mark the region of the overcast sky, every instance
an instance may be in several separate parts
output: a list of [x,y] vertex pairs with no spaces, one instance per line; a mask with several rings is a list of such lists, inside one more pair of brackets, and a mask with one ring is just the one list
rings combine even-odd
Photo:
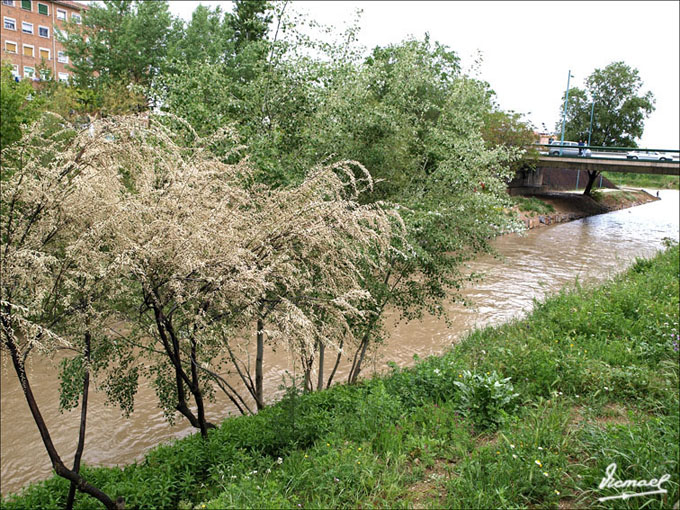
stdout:
[[[544,123],[551,131],[561,116],[561,99],[567,84],[568,70],[572,71],[571,85],[582,87],[586,78],[595,70],[618,60],[638,69],[643,82],[643,91],[652,90],[656,99],[656,109],[647,120],[640,146],[650,148],[678,148],[680,144],[680,53],[680,1],[651,2],[520,2],[328,1],[293,1],[294,10],[308,13],[317,21],[340,28],[352,19],[357,8],[362,8],[360,42],[368,48],[398,42],[410,35],[420,38],[429,31],[431,38],[449,46],[460,55],[464,67],[471,65],[478,49],[483,57],[480,78],[488,81],[497,94],[498,102],[503,109],[525,113],[539,130]],[[171,12],[188,20],[198,1],[170,1]],[[205,5],[231,10],[230,1],[201,1]]]

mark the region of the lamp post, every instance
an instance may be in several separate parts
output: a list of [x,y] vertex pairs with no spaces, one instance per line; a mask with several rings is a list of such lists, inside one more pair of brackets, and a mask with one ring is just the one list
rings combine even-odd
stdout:
[[[591,143],[592,128],[594,109],[594,100],[591,104],[591,109],[590,122],[588,134],[588,147],[590,147]],[[576,186],[576,190],[578,190],[579,181],[580,175],[580,170],[579,168],[577,175]],[[602,176],[600,174],[600,188],[601,186],[602,180]]]
[[568,75],[568,79],[566,92],[565,97],[565,102],[563,112],[563,119],[561,132],[560,151],[560,157],[562,154],[562,147],[564,143],[564,136],[566,117],[566,113],[568,105],[569,89],[569,85],[571,76],[571,72],[569,69]]
[[589,129],[588,142],[588,146],[592,145],[591,144],[592,126],[593,122],[594,106],[594,100],[591,105],[590,125]]

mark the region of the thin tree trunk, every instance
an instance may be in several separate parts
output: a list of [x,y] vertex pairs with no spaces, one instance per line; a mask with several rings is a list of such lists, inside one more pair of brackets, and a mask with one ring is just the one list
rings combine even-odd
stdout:
[[304,388],[303,393],[309,393],[313,390],[312,386],[311,377],[311,363],[313,363],[313,357],[311,362],[306,359],[303,360],[304,364]]
[[263,371],[264,343],[264,322],[261,316],[257,320],[256,346],[255,387],[255,398],[258,411],[264,407]]
[[[85,349],[83,357],[85,365],[85,373],[83,379],[83,394],[81,406],[81,416],[78,442],[74,458],[73,471],[79,473],[81,459],[84,447],[85,440],[86,422],[89,390],[90,370],[89,368],[90,358],[91,335],[89,331],[85,333]],[[75,497],[76,485],[72,480],[66,503],[66,510],[72,510]]]
[[326,385],[326,388],[330,388],[332,381],[340,363],[342,354],[342,350],[344,343],[344,338],[340,341],[339,349],[333,369],[330,375]]
[[253,414],[252,410],[248,406],[240,394],[221,376],[215,372],[203,367],[198,367],[202,370],[209,374],[209,375],[222,390],[244,416],[246,413]]
[[202,436],[205,440],[207,437],[207,432],[208,428],[217,428],[212,424],[207,422],[205,416],[204,402],[197,371],[196,350],[196,344],[193,338],[191,340],[191,372],[192,382],[191,389],[195,402],[196,402],[199,427]]
[[355,353],[355,363],[353,363],[352,369],[348,378],[348,382],[352,385],[356,381],[360,372],[362,363],[365,356],[366,351],[369,344],[370,332],[367,332],[361,342],[360,348],[357,352],[359,355],[358,360]]
[[324,381],[324,370],[325,346],[323,342],[319,341],[319,357],[318,370],[317,387],[317,391],[322,389]]
[[256,402],[257,403],[256,393],[254,384],[248,373],[244,373],[240,366],[239,367],[238,361],[230,347],[228,342],[224,342],[233,365],[236,369],[238,374],[245,386],[248,391]]
[[[153,309],[158,331],[167,355],[173,364],[175,369],[175,374],[177,397],[177,401],[176,410],[186,417],[194,428],[200,428],[199,422],[193,414],[186,403],[186,397],[184,387],[184,379],[187,376],[183,372],[178,344],[175,337],[170,331],[166,329],[161,312],[155,305]],[[167,336],[169,332],[172,339],[172,346]]]
[[[124,508],[124,500],[120,497],[114,502],[110,497],[98,488],[87,482],[82,476],[66,467],[60,457],[53,443],[46,425],[37,405],[23,365],[20,360],[16,345],[12,338],[7,338],[5,343],[10,353],[15,371],[19,379],[26,400],[56,474],[76,484],[77,489],[93,497],[102,503],[108,510],[119,510]],[[3,325],[7,327],[9,332],[9,324]]]

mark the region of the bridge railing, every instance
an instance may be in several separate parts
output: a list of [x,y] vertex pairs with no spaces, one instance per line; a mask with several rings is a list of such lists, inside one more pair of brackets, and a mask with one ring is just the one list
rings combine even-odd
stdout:
[[[677,162],[680,155],[680,150],[676,149],[662,149],[627,147],[611,147],[584,145],[581,146],[565,145],[555,143],[551,144],[534,144],[531,148],[538,149],[540,154],[556,157],[575,157],[574,151],[579,150],[581,158],[586,156],[586,150],[590,151],[589,157],[596,157],[600,159],[631,159],[635,159],[635,155],[627,153],[632,152],[641,153],[637,156],[641,160],[655,160],[647,158],[645,153],[655,152],[660,154],[670,161]],[[550,154],[555,149],[562,149],[562,154]],[[565,153],[564,149],[569,151]]]

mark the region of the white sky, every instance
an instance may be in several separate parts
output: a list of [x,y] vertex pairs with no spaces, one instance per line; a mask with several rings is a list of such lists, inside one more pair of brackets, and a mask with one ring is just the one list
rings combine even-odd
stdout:
[[[497,94],[497,100],[502,109],[524,113],[542,131],[542,122],[551,131],[561,116],[561,98],[567,84],[568,70],[572,71],[571,86],[583,87],[584,81],[593,70],[620,60],[639,70],[644,92],[651,89],[656,99],[656,109],[647,120],[640,146],[650,148],[678,149],[680,142],[680,53],[680,1],[557,2],[369,1],[293,1],[292,9],[310,14],[316,21],[341,28],[353,19],[357,7],[363,9],[359,42],[368,48],[398,42],[410,35],[420,38],[428,31],[432,39],[447,45],[461,57],[464,69],[471,64],[478,49],[483,55],[480,78],[488,81]],[[199,1],[169,1],[171,12],[188,20]],[[211,7],[221,5],[223,10],[231,11],[231,1],[200,1]]]

